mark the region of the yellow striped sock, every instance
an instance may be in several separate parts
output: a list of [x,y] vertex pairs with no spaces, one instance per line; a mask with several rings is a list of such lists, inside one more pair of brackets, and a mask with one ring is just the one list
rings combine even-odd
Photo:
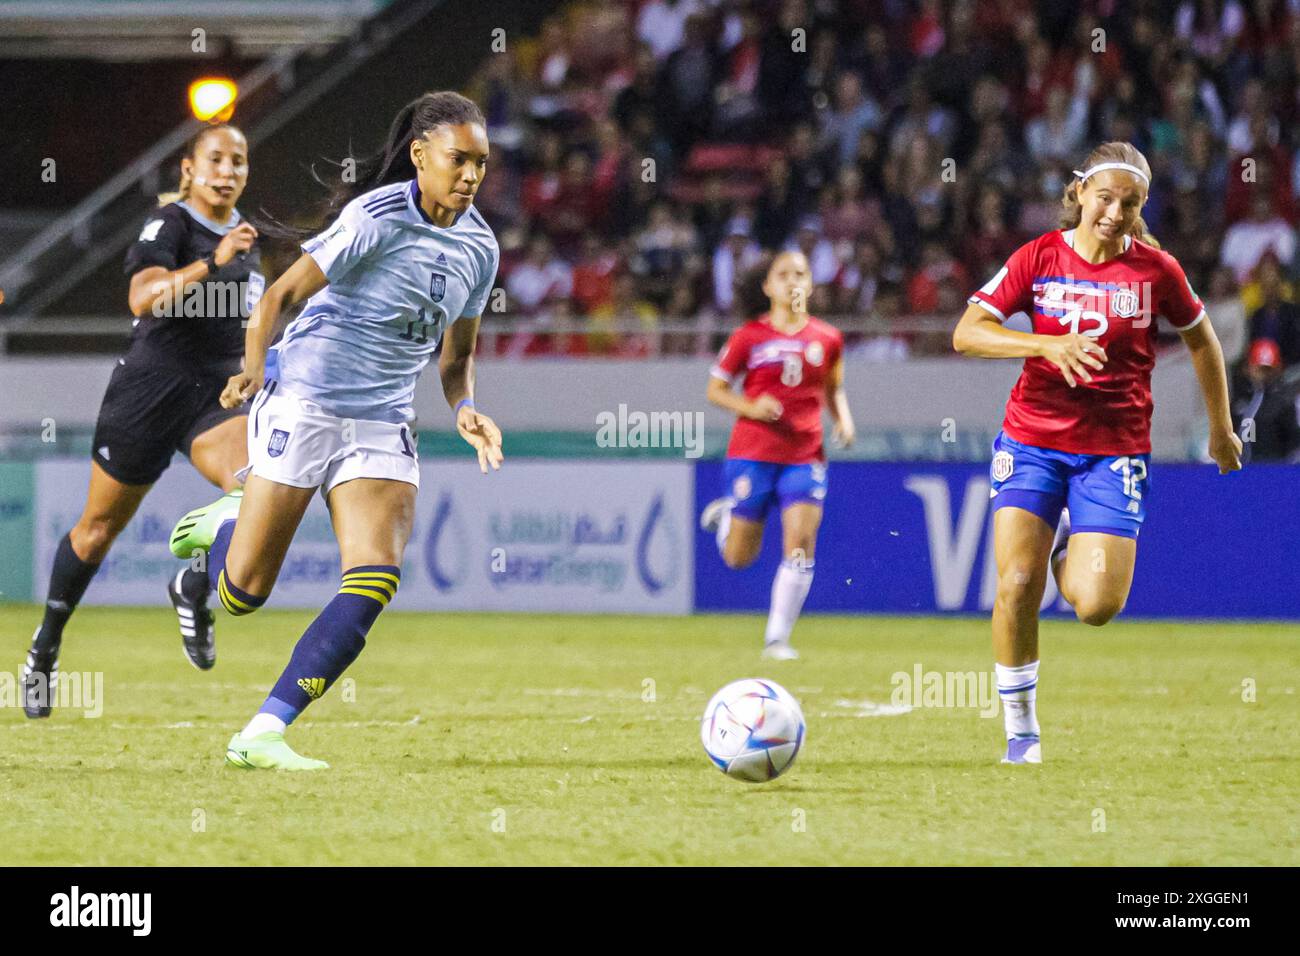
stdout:
[[391,599],[391,595],[382,590],[378,589],[363,588],[359,586],[344,586],[339,589],[339,594],[352,594],[371,598],[378,602],[381,606],[386,606]]
[[235,589],[228,583],[224,568],[219,573],[217,590],[219,598],[224,608],[233,615],[239,616],[251,613],[259,608],[261,604],[254,604],[250,603],[235,594]]
[[378,602],[385,607],[395,595],[400,579],[398,574],[374,570],[346,571],[342,576],[339,593],[370,597]]

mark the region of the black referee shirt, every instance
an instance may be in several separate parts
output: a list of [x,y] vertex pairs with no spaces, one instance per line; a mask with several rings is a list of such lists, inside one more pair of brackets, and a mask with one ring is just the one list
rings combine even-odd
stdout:
[[[264,278],[260,271],[260,255],[256,242],[248,252],[236,257],[198,283],[193,283],[162,315],[148,313],[134,320],[130,354],[150,361],[230,374],[237,370],[244,348],[244,322],[264,290]],[[163,206],[152,213],[126,255],[124,270],[128,277],[147,267],[160,266],[174,272],[213,253],[224,236],[242,221],[237,209],[223,226],[190,209],[183,201]]]

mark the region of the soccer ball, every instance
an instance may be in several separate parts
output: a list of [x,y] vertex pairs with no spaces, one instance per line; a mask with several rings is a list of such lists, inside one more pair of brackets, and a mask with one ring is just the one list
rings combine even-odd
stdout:
[[773,681],[762,679],[743,679],[726,685],[709,702],[702,717],[701,737],[705,752],[717,767],[731,777],[749,782],[761,782],[774,779],[790,767],[803,744],[806,727],[800,706],[791,694]]

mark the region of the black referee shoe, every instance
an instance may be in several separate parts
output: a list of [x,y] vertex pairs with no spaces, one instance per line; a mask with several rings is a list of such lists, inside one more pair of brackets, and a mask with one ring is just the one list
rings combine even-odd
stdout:
[[182,569],[168,584],[168,593],[177,615],[185,653],[189,661],[199,670],[210,670],[215,664],[216,657],[214,616],[204,603],[191,602],[181,590],[181,581],[186,569]]
[[23,697],[23,709],[28,719],[46,718],[50,716],[58,680],[58,662],[60,642],[41,642],[41,629],[38,625],[22,673]]

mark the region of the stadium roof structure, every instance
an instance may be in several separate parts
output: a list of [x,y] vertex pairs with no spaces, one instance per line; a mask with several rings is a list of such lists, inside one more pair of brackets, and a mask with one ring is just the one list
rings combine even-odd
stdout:
[[232,45],[239,56],[261,56],[286,45],[332,44],[350,35],[359,25],[391,4],[394,0],[0,0],[0,58],[67,58],[84,57],[109,60],[143,60],[193,54],[194,31],[202,28],[211,39],[214,53]]

